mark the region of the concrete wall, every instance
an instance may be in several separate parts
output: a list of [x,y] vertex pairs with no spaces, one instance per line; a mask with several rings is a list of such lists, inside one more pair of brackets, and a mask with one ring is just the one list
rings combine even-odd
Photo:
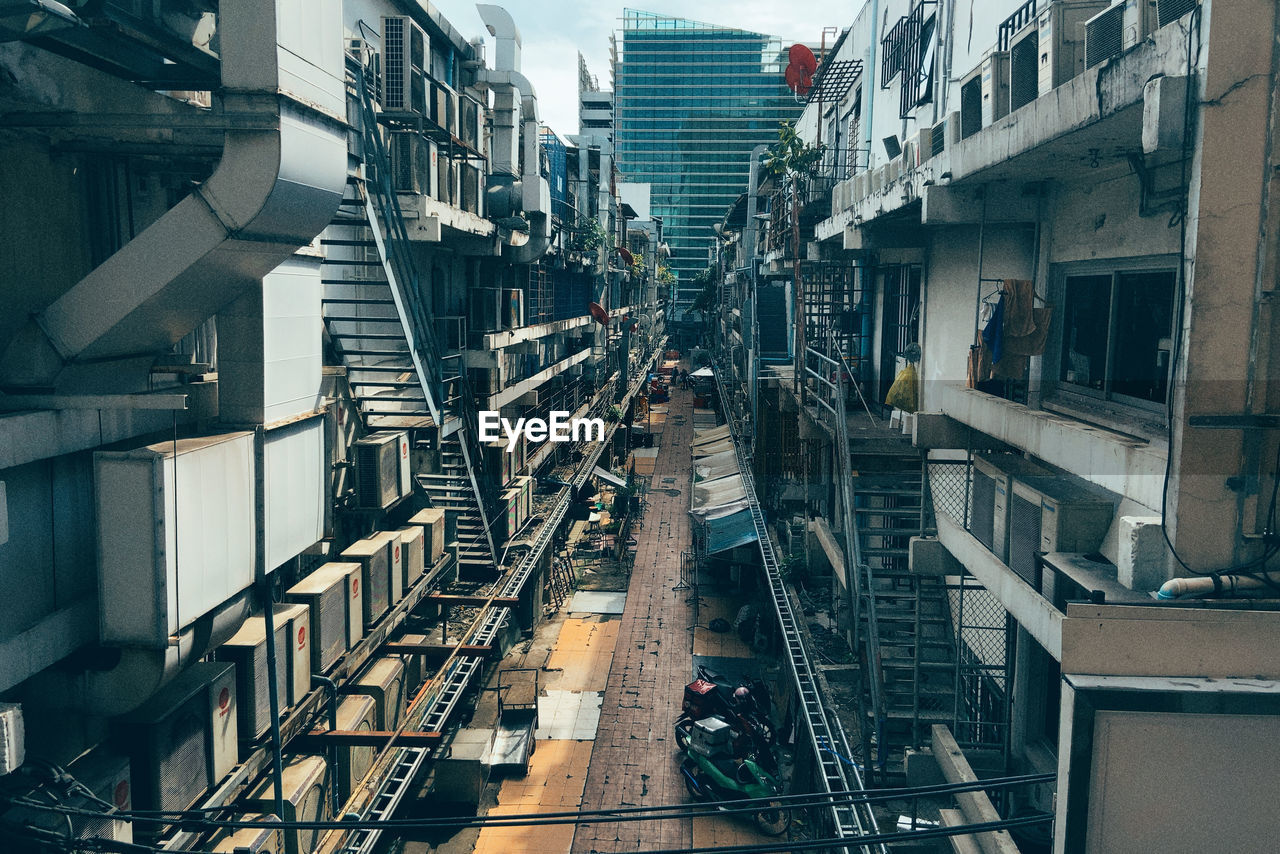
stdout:
[[923,411],[938,407],[935,383],[965,381],[969,346],[973,343],[979,290],[984,297],[998,287],[992,283],[979,283],[979,245],[981,241],[981,276],[987,278],[1030,278],[1033,270],[1034,231],[1030,224],[999,223],[986,225],[960,225],[931,229],[923,299],[921,372]]

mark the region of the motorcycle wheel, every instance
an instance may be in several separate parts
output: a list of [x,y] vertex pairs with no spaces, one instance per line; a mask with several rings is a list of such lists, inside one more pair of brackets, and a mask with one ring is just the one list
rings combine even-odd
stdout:
[[759,832],[769,836],[779,836],[786,832],[790,824],[790,812],[782,808],[781,802],[771,801],[768,809],[760,810],[754,814],[754,820]]
[[[681,776],[684,781],[687,790],[692,797],[697,800],[704,800],[707,794],[698,788],[693,779],[691,779],[690,774],[682,773]],[[695,779],[698,776],[695,770],[692,774]]]
[[674,729],[675,733],[675,742],[678,750],[682,752],[686,751],[690,743],[693,721],[681,721],[676,724]]

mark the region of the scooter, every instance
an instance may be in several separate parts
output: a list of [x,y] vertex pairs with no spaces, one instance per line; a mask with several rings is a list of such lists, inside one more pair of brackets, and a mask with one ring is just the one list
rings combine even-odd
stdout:
[[[776,735],[769,721],[769,695],[767,686],[760,679],[755,679],[749,684],[744,681],[734,686],[717,673],[705,667],[698,667],[698,678],[685,686],[681,714],[675,723],[675,739],[678,749],[685,750],[688,746],[695,722],[710,717],[719,717],[731,724],[740,736],[734,750],[740,755],[753,752],[768,769],[777,771],[772,749],[776,743]],[[734,691],[740,687],[747,687],[752,697],[750,707],[744,707],[733,699]]]
[[759,831],[770,836],[779,836],[787,831],[791,820],[790,811],[785,808],[780,801],[770,800],[781,793],[780,783],[749,756],[735,759],[726,753],[719,755],[705,755],[691,744],[683,753],[681,772],[687,789],[693,798],[703,801],[730,801],[744,799],[755,799],[765,802],[761,809],[750,815]]

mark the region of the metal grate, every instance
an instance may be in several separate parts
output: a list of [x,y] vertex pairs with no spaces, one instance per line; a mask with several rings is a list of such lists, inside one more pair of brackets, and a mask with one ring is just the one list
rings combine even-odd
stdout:
[[1156,0],[1157,23],[1159,27],[1163,27],[1177,20],[1199,5],[1199,0]]
[[971,523],[971,512],[969,508],[968,493],[970,488],[974,489],[974,500],[977,501],[977,483],[967,460],[941,461],[930,460],[928,464],[929,484],[935,516],[945,515],[962,527],[968,527]]
[[384,19],[383,64],[384,73],[383,88],[383,106],[388,109],[397,110],[406,108],[406,94],[404,90],[406,56],[405,51],[404,18],[388,17]]
[[1001,23],[998,29],[998,50],[1003,51],[1009,50],[1012,37],[1035,18],[1037,10],[1037,0],[1028,0]]
[[1122,51],[1125,4],[1121,3],[1108,9],[1086,22],[1085,50],[1086,68],[1092,68],[1111,58],[1119,55]]
[[1009,545],[1008,564],[1013,571],[1038,590],[1037,575],[1037,557],[1040,547],[1042,514],[1040,505],[1027,500],[1015,492],[1011,498],[1009,528]]
[[1038,30],[1033,28],[1010,47],[1010,111],[1015,110],[1035,100],[1039,93],[1039,49]]
[[994,749],[1004,753],[1008,733],[1009,711],[1009,676],[1012,659],[1010,623],[1007,613],[998,600],[975,580],[967,576],[948,588],[948,599],[957,642],[956,649],[957,660],[954,733],[961,746]]

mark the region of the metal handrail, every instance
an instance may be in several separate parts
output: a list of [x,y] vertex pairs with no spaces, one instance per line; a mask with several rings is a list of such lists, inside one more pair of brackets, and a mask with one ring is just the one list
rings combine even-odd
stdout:
[[[498,567],[498,556],[489,521],[490,496],[485,488],[482,457],[471,445],[478,437],[478,413],[461,364],[457,375],[446,380],[443,374],[441,353],[428,312],[421,297],[420,282],[397,192],[391,183],[390,160],[378,124],[363,65],[353,61],[365,149],[366,170],[372,158],[373,176],[365,175],[366,207],[371,226],[380,222],[387,228],[384,240],[379,228],[370,228],[393,272],[393,293],[403,304],[411,332],[410,346],[416,357],[415,362],[427,375],[421,379],[428,405],[443,440],[449,411],[446,400],[452,399],[459,404],[451,410],[461,419],[458,441],[477,504],[491,559]],[[451,384],[457,393],[450,399],[446,389]],[[368,192],[371,183],[375,192]]]

